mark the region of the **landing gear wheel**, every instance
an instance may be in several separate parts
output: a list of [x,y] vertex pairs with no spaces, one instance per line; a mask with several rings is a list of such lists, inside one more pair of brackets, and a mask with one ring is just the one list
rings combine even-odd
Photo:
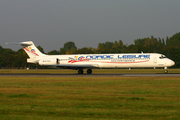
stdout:
[[83,69],[79,69],[78,72],[78,74],[83,74]]
[[87,71],[87,74],[91,74],[92,72],[91,68],[90,70],[89,68]]
[[166,75],[168,72],[167,67],[164,67],[165,71],[164,72]]

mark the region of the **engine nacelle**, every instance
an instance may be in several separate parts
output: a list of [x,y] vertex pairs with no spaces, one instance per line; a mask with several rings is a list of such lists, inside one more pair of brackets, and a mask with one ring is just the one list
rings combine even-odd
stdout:
[[59,59],[58,58],[56,59],[49,59],[39,60],[39,65],[43,65],[41,66],[46,65],[54,65],[59,64]]

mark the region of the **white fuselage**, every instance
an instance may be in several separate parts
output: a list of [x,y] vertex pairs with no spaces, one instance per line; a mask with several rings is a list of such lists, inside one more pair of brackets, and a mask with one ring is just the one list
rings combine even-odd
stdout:
[[165,57],[164,55],[156,53],[144,53],[140,54],[134,53],[131,53],[127,54],[89,54],[69,55],[46,55],[41,57],[37,57],[36,62],[37,63],[44,66],[54,66],[68,68],[128,68],[147,67],[169,67],[174,65],[175,64],[174,61],[171,60]]
[[[152,68],[159,67],[163,67],[166,69],[169,67],[173,66],[175,64],[174,61],[173,61],[169,59],[165,57],[167,56],[157,53],[131,53],[127,54],[123,53],[113,54],[84,54],[64,55],[46,55],[40,52],[37,48],[32,41],[24,41],[26,42],[22,42],[18,43],[22,46],[29,57],[27,60],[28,63],[35,63],[44,66],[53,66],[68,69],[76,69],[78,70],[78,74],[83,74],[83,69],[88,69],[86,74],[91,74],[92,72],[91,68],[138,68],[142,67],[145,68],[154,67]],[[167,73],[167,70],[164,72]]]

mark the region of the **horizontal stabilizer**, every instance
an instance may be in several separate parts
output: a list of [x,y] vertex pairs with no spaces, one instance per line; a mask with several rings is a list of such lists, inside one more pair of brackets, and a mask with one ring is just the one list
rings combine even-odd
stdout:
[[26,42],[19,42],[21,43],[17,42],[12,42],[8,43],[4,43],[6,44],[13,45],[17,45],[28,46],[32,45],[32,43]]
[[6,43],[4,44],[15,45],[20,45],[20,43],[18,42],[8,42],[10,43]]
[[20,45],[25,46],[31,46],[32,44],[33,43],[25,42],[20,42]]
[[17,45],[21,45],[30,58],[31,59],[26,60],[30,63],[36,63],[37,62],[35,58],[36,57],[42,56],[46,56],[46,55],[40,52],[33,43],[32,41],[27,41],[23,42],[13,42],[7,43],[5,44]]

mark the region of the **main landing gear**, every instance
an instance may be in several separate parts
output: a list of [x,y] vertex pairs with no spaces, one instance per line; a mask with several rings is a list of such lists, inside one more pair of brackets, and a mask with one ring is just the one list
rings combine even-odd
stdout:
[[89,68],[87,71],[87,74],[91,74],[92,72],[91,68],[90,70]]
[[78,72],[78,74],[83,74],[83,69],[79,69]]
[[[78,74],[83,74],[83,69],[79,69],[78,72]],[[91,68],[90,70],[89,68],[87,71],[87,74],[91,74],[92,72]]]

